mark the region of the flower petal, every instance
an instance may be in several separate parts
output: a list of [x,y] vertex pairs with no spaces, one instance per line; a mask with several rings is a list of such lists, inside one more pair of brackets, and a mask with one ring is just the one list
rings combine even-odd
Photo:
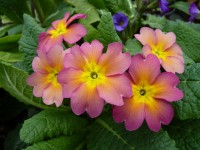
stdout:
[[84,70],[84,67],[86,63],[86,59],[83,52],[80,48],[80,46],[76,45],[70,48],[70,52],[65,55],[64,60],[64,67],[66,68],[70,68],[70,67],[80,70]]
[[166,33],[166,34],[161,31],[160,29],[156,29],[155,31],[157,38],[157,42],[160,48],[164,50],[165,50],[173,45],[176,41],[176,35],[172,32]]
[[130,97],[132,95],[132,91],[131,84],[127,77],[124,75],[119,75],[117,76],[108,77],[104,80],[106,80],[104,83],[97,85],[97,87],[100,97],[102,98],[108,103],[115,105],[120,106],[124,104],[123,101],[122,97]]
[[41,83],[36,86],[34,86],[33,91],[33,95],[36,97],[42,97],[43,93],[44,90],[49,87],[50,83]]
[[32,67],[35,72],[44,73],[48,73],[48,71],[50,67],[46,59],[46,57],[45,57],[42,59],[38,57],[36,57],[33,59],[32,66]]
[[165,61],[163,61],[161,65],[162,65],[163,68],[168,72],[169,72],[176,73],[174,72],[180,73],[180,74],[184,72],[184,63],[181,61],[183,60],[176,57],[170,56],[168,57],[167,57]]
[[54,103],[55,103],[58,108],[62,103],[63,99],[62,92],[62,86],[61,84],[55,85],[51,84],[48,88],[45,89],[42,96],[43,100],[44,103],[48,105],[50,105]]
[[52,47],[47,53],[47,59],[49,63],[50,66],[55,69],[56,68],[59,70],[63,69],[64,65],[64,57],[65,53],[63,47],[59,45],[56,45]]
[[160,63],[157,57],[151,54],[146,57],[146,59],[145,60],[141,54],[137,54],[132,58],[132,62],[130,68],[129,67],[129,72],[133,79],[136,84],[138,84],[142,81],[146,81],[150,84],[152,83],[160,72]]
[[97,63],[100,56],[101,56],[103,48],[103,44],[101,43],[97,40],[93,40],[91,44],[91,46],[88,42],[84,42],[81,46],[81,48],[85,55],[88,61]]
[[86,110],[89,115],[89,116],[93,118],[99,116],[103,109],[104,103],[104,101],[98,96],[98,92],[97,92],[96,88],[90,88],[85,84],[84,84],[78,88],[75,92],[73,92],[71,99],[71,106],[72,110],[76,115],[80,115],[81,114]]
[[129,53],[122,53],[123,44],[122,46],[122,44],[118,42],[115,42],[108,45],[108,49],[106,53],[102,54],[102,55],[99,60],[99,66],[102,66],[102,68],[107,76],[113,75],[120,74],[124,73],[128,68],[130,65],[131,61],[131,57]]
[[78,88],[78,87],[82,85],[83,82],[81,81],[80,74],[82,74],[82,71],[81,70],[77,70],[72,68],[67,68],[69,69],[63,69],[58,75],[58,82],[63,85],[63,97],[66,98],[70,98],[72,94],[72,92]]
[[[70,13],[68,12],[66,12],[63,19],[57,20],[52,23],[53,28],[56,29],[59,23],[66,24],[68,19],[70,17]],[[68,25],[66,25],[66,26],[67,26]]]
[[142,124],[144,120],[144,105],[143,103],[139,103],[138,101],[134,99],[134,95],[133,97],[124,100],[124,105],[122,106],[114,106],[113,109],[113,115],[114,119],[117,123],[125,121],[125,125],[126,129],[131,131],[134,130],[138,129]]
[[39,35],[38,42],[38,46],[37,50],[46,51],[45,46],[48,40],[49,40],[49,36],[48,36],[47,32],[41,32]]
[[77,19],[85,19],[86,17],[86,15],[84,14],[76,14],[71,17],[70,18],[67,22],[66,25],[67,26],[72,22]]
[[169,48],[165,51],[165,52],[167,56],[173,56],[178,58],[184,63],[183,53],[182,50],[178,44],[174,44]]
[[140,30],[140,34],[136,34],[134,35],[136,39],[140,41],[142,44],[143,45],[149,44],[150,46],[152,45],[156,45],[157,41],[156,34],[154,30],[148,27],[142,27]]
[[84,36],[85,36],[87,32],[84,26],[80,24],[76,23],[75,23],[71,25],[67,28],[67,32],[62,36],[64,36],[64,40],[70,44],[72,44],[78,41]]
[[27,84],[30,86],[36,86],[42,83],[48,83],[46,82],[47,78],[47,74],[43,74],[35,72],[34,73],[30,75],[27,79]]
[[145,110],[145,118],[148,126],[152,131],[157,132],[159,131],[161,127],[161,123],[168,125],[171,121],[173,117],[174,113],[173,108],[168,102],[162,100],[156,99],[155,98],[151,104],[152,105],[146,105]]
[[155,87],[155,93],[154,97],[157,98],[164,99],[170,102],[179,100],[183,98],[183,92],[177,88],[176,87],[180,81],[179,82],[179,78],[174,74],[169,72],[166,72],[159,74],[155,81],[153,86]]

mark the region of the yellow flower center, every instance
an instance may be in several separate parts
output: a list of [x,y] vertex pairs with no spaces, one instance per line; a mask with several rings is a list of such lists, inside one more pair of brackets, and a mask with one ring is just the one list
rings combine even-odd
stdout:
[[106,78],[104,74],[102,72],[101,67],[97,65],[97,64],[93,62],[94,63],[87,63],[84,69],[84,71],[81,75],[81,78],[82,82],[86,83],[89,88],[96,88],[97,85],[103,82],[105,82]]
[[49,32],[51,36],[51,38],[54,38],[66,33],[67,31],[66,25],[62,23],[59,23],[56,29],[54,30],[52,30]]
[[57,80],[57,76],[59,71],[55,69],[53,70],[48,74],[47,78],[48,82],[54,85],[55,86],[59,85],[58,81]]
[[134,98],[138,100],[136,101],[147,104],[151,103],[152,99],[154,95],[154,92],[155,90],[153,86],[149,84],[145,81],[142,82],[137,85],[133,84],[132,85],[132,89]]
[[158,57],[159,58],[165,60],[167,55],[166,55],[165,51],[161,48],[159,47],[155,47],[153,48],[152,49],[152,53]]

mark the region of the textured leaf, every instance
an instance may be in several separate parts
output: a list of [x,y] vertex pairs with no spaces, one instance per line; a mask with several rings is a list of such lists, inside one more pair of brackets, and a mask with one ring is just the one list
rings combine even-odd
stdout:
[[176,120],[169,125],[171,126],[167,126],[167,130],[170,137],[174,139],[176,143],[176,146],[181,150],[199,150],[200,146],[200,120],[190,120],[180,121]]
[[156,133],[152,132],[145,126],[144,126],[139,129],[135,131],[127,131],[125,130],[123,124],[119,125],[114,122],[112,118],[111,118],[107,116],[105,117],[98,118],[96,122],[90,127],[89,132],[90,130],[88,137],[88,149],[91,150],[111,150],[109,149],[116,150],[148,150],[176,150],[175,143],[173,140],[171,140],[166,132],[162,130],[160,132]]
[[36,56],[36,52],[38,40],[38,34],[45,30],[39,26],[35,20],[35,19],[30,16],[26,14],[24,14],[24,22],[22,34],[21,38],[19,42],[19,50],[24,54],[25,58],[23,63],[26,68],[27,71],[31,71],[32,70],[32,66],[31,66],[33,58]]
[[20,137],[24,142],[32,144],[32,143],[39,142],[47,138],[50,138],[55,137],[61,135],[72,135],[72,133],[78,133],[84,130],[87,124],[87,121],[70,113],[65,111],[45,110],[25,121],[22,128],[20,132]]
[[111,13],[106,11],[102,11],[101,21],[100,22],[98,26],[97,27],[97,28],[99,32],[99,37],[96,38],[101,41],[104,45],[105,46],[107,46],[109,43],[114,42],[121,42],[121,41],[115,30],[112,19],[112,17]]
[[185,67],[185,72],[181,75],[179,75],[179,77],[181,81],[179,85],[179,87],[183,90],[184,94],[184,98],[183,99],[179,101],[174,103],[175,109],[176,114],[179,119],[195,119],[200,118],[200,83],[200,75],[199,77],[200,71],[200,63],[199,63],[189,66]]
[[37,143],[32,146],[27,147],[25,150],[79,150],[77,149],[76,149],[82,141],[82,136],[72,136],[66,137],[64,136],[60,136],[60,137],[48,140],[49,141],[44,141]]
[[99,31],[90,24],[89,24],[86,22],[82,22],[82,23],[85,27],[87,31],[87,32],[86,36],[84,36],[84,41],[90,42],[94,40],[94,37],[98,37],[99,35]]
[[0,87],[4,88],[7,91],[14,97],[16,97],[18,100],[27,104],[29,104],[39,108],[46,109],[50,108],[51,110],[52,108],[56,109],[56,108],[45,105],[42,101],[41,98],[37,98],[33,96],[32,88],[30,87],[26,84],[26,80],[28,76],[27,73],[14,67],[9,64],[8,64],[1,62],[0,63]]
[[189,12],[189,3],[187,2],[179,1],[177,2],[176,2],[172,5],[170,6],[173,8],[175,8],[181,11],[182,11],[187,14],[190,15]]
[[135,39],[128,39],[125,44],[125,48],[124,48],[126,52],[129,52],[132,56],[142,52],[142,47],[140,43],[140,42]]

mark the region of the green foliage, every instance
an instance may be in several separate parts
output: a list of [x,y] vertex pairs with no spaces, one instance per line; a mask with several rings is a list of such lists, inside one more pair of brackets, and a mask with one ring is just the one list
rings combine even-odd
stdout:
[[48,110],[44,110],[31,118],[25,121],[22,128],[20,132],[20,138],[25,142],[31,144],[42,141],[49,138],[56,137],[60,135],[71,135],[74,133],[81,133],[85,128],[87,124],[87,121],[68,112],[64,111]]
[[200,147],[200,120],[189,120],[181,121],[175,120],[169,125],[171,126],[167,126],[167,130],[170,137],[174,139],[176,143],[176,146],[181,150],[198,150]]
[[131,55],[132,56],[142,52],[142,47],[140,43],[140,42],[135,39],[128,39],[125,44],[125,48],[124,46],[125,51],[130,53]]
[[173,8],[175,8],[181,11],[182,11],[187,14],[190,15],[189,12],[189,3],[187,2],[179,1],[177,2],[176,2],[172,5],[170,6]]
[[197,63],[190,66],[185,67],[185,72],[181,75],[179,75],[179,77],[181,81],[179,85],[179,86],[184,93],[184,97],[183,99],[179,101],[174,103],[175,109],[176,114],[178,118],[183,120],[186,119],[195,119],[200,118],[200,100],[199,102],[200,96],[200,87],[199,89],[200,78],[199,73],[200,75],[200,63]]
[[43,31],[44,31],[42,27],[41,29],[41,26],[37,24],[36,20],[30,16],[26,14],[24,14],[24,23],[23,28],[22,35],[19,41],[19,49],[24,55],[25,56],[24,61],[24,66],[27,71],[31,71],[32,69],[32,61],[35,56],[36,56],[36,52],[38,41],[38,35]]
[[79,150],[79,146],[81,145],[78,145],[82,142],[83,138],[82,136],[71,136],[67,137],[65,136],[62,136],[46,141],[39,142],[37,143],[32,146],[27,147],[25,150]]
[[[55,108],[46,105],[42,102],[41,98],[37,98],[33,96],[33,93],[32,88],[27,85],[26,82],[28,76],[27,73],[14,67],[11,65],[6,63],[0,62],[0,87],[4,88],[7,91],[14,97],[15,97],[20,101],[26,103],[24,104],[29,104],[39,108],[45,109],[52,108],[50,109]],[[65,109],[67,108],[62,108]]]
[[0,0],[0,13],[4,14],[5,15],[9,18],[16,23],[22,23],[23,21],[23,17],[22,19],[23,13],[31,14],[30,13],[30,9],[29,11],[27,0]]
[[1,27],[0,28],[0,37],[4,36],[8,30],[14,26],[13,24],[7,24],[9,25],[5,25]]
[[101,16],[101,20],[98,26],[97,27],[97,28],[99,32],[99,37],[96,38],[101,41],[104,45],[105,46],[106,46],[110,43],[115,42],[121,42],[121,41],[118,35],[117,34],[113,24],[112,17],[111,13],[107,11],[102,11],[101,14],[102,14]]
[[172,139],[170,139],[167,133],[168,132],[166,132],[162,130],[157,133],[152,132],[145,126],[144,126],[139,129],[135,131],[127,131],[125,130],[123,124],[119,125],[115,123],[111,117],[105,116],[104,117],[98,118],[92,125],[89,130],[90,131],[87,140],[88,138],[88,150],[111,150],[109,149],[116,150],[147,150],[170,150],[176,150],[175,143]]
[[20,39],[21,35],[22,34],[17,34],[15,35],[10,35],[3,37],[0,38],[0,51],[11,51],[13,49],[19,48],[18,47],[17,41]]

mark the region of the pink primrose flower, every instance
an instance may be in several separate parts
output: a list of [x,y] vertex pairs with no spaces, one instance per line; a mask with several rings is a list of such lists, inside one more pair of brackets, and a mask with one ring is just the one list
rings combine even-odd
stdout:
[[64,17],[63,19],[54,21],[52,24],[52,27],[47,30],[47,32],[44,32],[40,33],[38,43],[38,50],[42,50],[46,52],[53,46],[57,44],[58,45],[62,45],[62,42],[63,40],[70,44],[72,44],[78,41],[84,36],[85,36],[87,32],[84,26],[78,23],[75,23],[71,24],[74,20],[86,18],[86,15],[82,14],[77,14],[69,18],[71,13],[67,12]]
[[37,97],[42,97],[44,103],[48,105],[55,103],[58,108],[61,104],[63,100],[62,90],[62,86],[57,80],[57,76],[60,71],[64,68],[64,58],[65,52],[61,46],[57,45],[53,47],[46,53],[42,51],[38,51],[38,56],[33,59],[32,66],[34,73],[28,77],[27,82],[28,86],[33,86],[33,95]]
[[76,115],[80,115],[86,111],[92,118],[99,116],[104,106],[104,101],[110,104],[120,106],[124,104],[123,97],[128,97],[132,96],[131,83],[124,73],[130,65],[131,61],[131,57],[129,53],[122,53],[123,44],[115,42],[108,45],[107,52],[102,54],[103,46],[99,41],[95,40],[90,44],[86,42],[80,46],[76,45],[71,48],[69,52],[65,55],[64,62],[65,69],[59,73],[58,77],[58,81],[63,85],[63,96],[66,98],[71,98],[71,106],[72,110]]
[[133,96],[124,100],[124,106],[113,106],[113,114],[114,120],[118,123],[125,121],[125,126],[127,130],[135,130],[139,128],[142,124],[145,119],[148,126],[151,130],[156,132],[160,130],[161,126],[161,123],[167,125],[171,122],[174,114],[173,108],[170,104],[170,102],[180,100],[183,96],[183,92],[176,87],[179,82],[178,77],[174,74],[170,72],[166,72],[160,73],[160,63],[158,59],[155,55],[150,54],[144,60],[143,55],[139,54],[132,57],[132,62],[129,69],[129,74],[126,74],[132,82],[132,88]]
[[159,29],[154,30],[150,28],[146,27],[142,27],[140,31],[140,34],[135,34],[136,39],[137,39],[141,42],[143,46],[142,51],[143,54],[146,58],[149,54],[153,54],[156,55],[159,59],[162,66],[167,72],[170,72],[175,73],[175,72],[179,73],[183,73],[184,71],[184,60],[182,51],[180,47],[176,42],[176,37],[174,33],[170,32],[165,34]]

